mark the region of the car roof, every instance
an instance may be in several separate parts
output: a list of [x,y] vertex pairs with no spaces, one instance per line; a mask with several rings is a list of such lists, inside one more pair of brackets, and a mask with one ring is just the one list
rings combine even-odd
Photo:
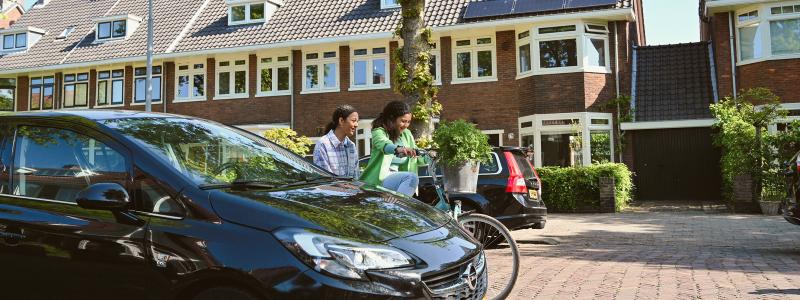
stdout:
[[137,111],[117,110],[96,110],[68,110],[46,111],[10,112],[12,113],[0,113],[0,118],[28,118],[35,117],[42,118],[65,119],[73,119],[77,117],[93,121],[113,119],[144,118],[156,118],[181,117],[181,116],[170,114]]

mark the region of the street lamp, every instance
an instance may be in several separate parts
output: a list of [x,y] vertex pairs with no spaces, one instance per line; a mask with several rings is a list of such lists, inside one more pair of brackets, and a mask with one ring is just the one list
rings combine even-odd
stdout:
[[152,107],[152,70],[153,48],[153,0],[148,0],[148,22],[147,45],[146,80],[146,111],[151,113]]

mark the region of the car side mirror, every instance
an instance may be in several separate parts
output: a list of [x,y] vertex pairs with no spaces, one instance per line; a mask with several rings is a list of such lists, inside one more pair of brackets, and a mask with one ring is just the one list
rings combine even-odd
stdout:
[[81,207],[85,209],[98,210],[121,211],[127,208],[130,202],[130,198],[124,187],[116,183],[98,183],[90,186],[78,193],[76,197],[76,203]]

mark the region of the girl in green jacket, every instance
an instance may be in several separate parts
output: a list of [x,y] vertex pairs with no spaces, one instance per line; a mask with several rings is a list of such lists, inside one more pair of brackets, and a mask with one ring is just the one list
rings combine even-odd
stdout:
[[422,158],[416,156],[416,145],[412,133],[408,128],[412,120],[411,109],[408,104],[398,101],[394,101],[387,104],[380,115],[372,122],[371,153],[370,160],[360,179],[369,184],[378,185],[405,195],[411,196],[416,192],[419,181],[417,174],[417,166],[422,162]]

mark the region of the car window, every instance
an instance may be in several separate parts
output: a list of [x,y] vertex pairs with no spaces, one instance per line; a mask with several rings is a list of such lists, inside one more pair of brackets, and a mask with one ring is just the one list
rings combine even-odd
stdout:
[[12,178],[13,187],[12,192],[16,195],[62,201],[73,202],[78,192],[95,183],[106,182],[115,182],[125,186],[127,175],[126,158],[119,152],[99,141],[82,134],[67,130],[52,128],[23,126],[18,128],[14,154]]
[[498,156],[495,152],[491,154],[491,159],[490,161],[486,163],[482,163],[480,167],[480,174],[494,174],[498,172],[500,168],[499,165]]
[[183,216],[185,212],[183,206],[168,193],[165,188],[161,185],[151,176],[143,172],[137,168],[134,179],[135,189],[133,195],[134,202],[137,210],[166,215],[179,216]]
[[0,194],[4,194],[8,193],[9,189],[8,185],[10,177],[9,174],[10,160],[12,140],[11,130],[9,126],[0,125]]
[[527,158],[522,152],[513,151],[511,152],[518,166],[522,172],[524,177],[528,179],[531,179],[536,177],[534,170],[530,162]]

